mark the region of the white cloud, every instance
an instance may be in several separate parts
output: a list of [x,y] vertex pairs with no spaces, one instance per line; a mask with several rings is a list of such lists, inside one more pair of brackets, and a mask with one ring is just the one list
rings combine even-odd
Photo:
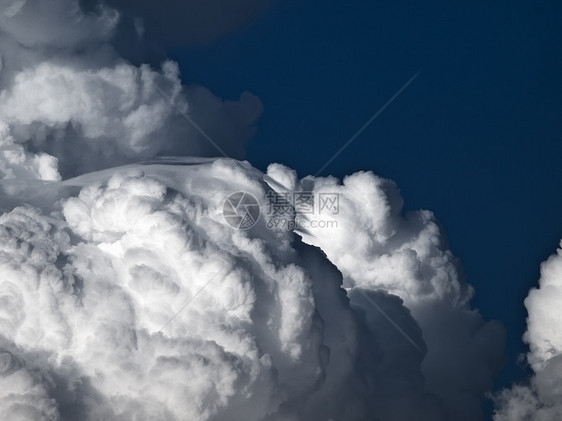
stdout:
[[503,390],[497,397],[495,419],[499,421],[510,420],[523,420],[544,421],[559,420],[562,416],[562,335],[558,328],[562,315],[561,311],[562,299],[562,249],[558,249],[556,254],[552,256],[541,265],[541,277],[539,281],[539,288],[532,288],[524,302],[528,312],[527,329],[523,338],[530,348],[526,358],[534,373],[528,385],[515,385],[510,389]]
[[263,109],[260,100],[248,92],[241,93],[239,101],[222,100],[200,86],[181,86],[177,64],[166,60],[158,72],[147,65],[135,66],[120,57],[109,42],[119,21],[117,12],[104,6],[97,7],[94,12],[85,13],[77,0],[58,0],[51,2],[29,1],[22,3],[10,1],[0,5],[0,44],[2,52],[0,74],[0,155],[4,157],[0,166],[0,176],[4,178],[38,178],[51,180],[160,155],[179,155],[216,156],[218,152],[181,114],[188,113],[231,157],[244,157],[243,143],[255,132],[254,123]]
[[[83,10],[81,1],[59,0],[50,3],[13,0],[0,2],[0,45],[2,52],[0,79],[0,209],[0,377],[0,386],[11,384],[11,394],[0,394],[0,413],[5,419],[62,420],[237,420],[252,421],[399,420],[480,419],[480,405],[501,363],[504,330],[495,322],[485,323],[469,303],[472,296],[432,214],[424,210],[402,215],[402,200],[394,183],[369,173],[356,173],[342,180],[308,177],[300,181],[294,171],[274,163],[265,175],[246,162],[223,159],[152,159],[164,155],[216,155],[216,151],[180,113],[188,113],[233,157],[243,156],[243,143],[251,134],[262,107],[258,98],[243,92],[238,102],[221,100],[203,87],[182,85],[177,64],[167,60],[158,71],[146,65],[136,66],[120,57],[113,45],[122,27],[119,19],[134,17],[137,37],[152,34],[161,14],[151,20],[149,3],[128,4],[120,11],[104,6]],[[337,225],[300,231],[302,238],[287,229],[268,229],[265,216],[250,231],[234,231],[222,217],[223,201],[231,193],[245,190],[265,205],[270,188],[339,194],[338,214],[328,215]],[[248,0],[218,30],[188,36],[190,41],[207,40],[235,27],[263,6],[265,2]],[[528,336],[537,345],[535,364],[554,364],[545,339]],[[224,15],[210,2],[200,15],[208,19]],[[175,103],[172,107],[159,88]]]
[[[111,169],[43,187],[64,200],[54,206],[38,197],[34,205],[51,210],[48,217],[33,208],[17,208],[3,216],[7,262],[14,262],[3,281],[15,286],[6,297],[25,314],[13,321],[6,315],[2,333],[19,348],[49,355],[42,371],[60,373],[66,361],[71,361],[76,369],[60,377],[62,389],[68,389],[77,376],[86,379],[110,420],[134,416],[168,419],[208,419],[281,420],[367,419],[372,413],[385,420],[399,420],[416,415],[417,419],[447,419],[454,404],[464,408],[472,419],[479,415],[474,409],[489,386],[494,366],[482,367],[501,346],[491,327],[484,327],[479,314],[443,303],[437,294],[431,302],[435,308],[412,305],[412,312],[406,307],[413,296],[390,294],[381,287],[365,285],[349,290],[349,299],[341,288],[341,273],[316,249],[300,242],[290,231],[267,229],[265,217],[249,232],[233,230],[221,216],[223,200],[233,191],[248,191],[265,204],[268,187],[263,174],[244,163],[222,160],[177,160],[175,165],[154,164]],[[403,338],[365,299],[367,293],[422,349],[422,353]],[[77,395],[67,405],[78,410],[85,419],[95,413],[84,395]],[[358,173],[357,189],[370,192],[373,179]],[[378,195],[366,209],[385,209],[384,195]],[[454,388],[462,386],[469,392],[467,400],[459,399]],[[440,358],[441,370],[426,364]],[[345,200],[341,202],[342,222],[346,221]],[[451,388],[449,395],[440,389],[447,380]],[[439,377],[447,369],[456,379]],[[430,329],[430,320],[444,332]],[[300,183],[290,175],[284,181]],[[396,233],[401,230],[401,221],[396,221]],[[383,218],[373,226],[385,226]],[[175,315],[193,297],[189,305]]]
[[[402,199],[394,183],[376,176],[368,171],[347,176],[341,184],[336,178],[318,178],[308,177],[302,180],[299,189],[315,192],[315,200],[322,200],[322,195],[337,195],[339,205],[336,214],[327,208],[324,213],[312,217],[337,221],[337,225],[330,228],[313,226],[301,232],[305,242],[320,247],[349,281],[343,283],[350,291],[359,288],[369,291],[383,291],[401,298],[421,328],[428,351],[421,367],[429,390],[444,400],[449,416],[455,419],[482,419],[481,403],[485,395],[493,387],[493,380],[503,365],[505,332],[498,322],[485,323],[477,311],[470,308],[469,303],[473,293],[472,288],[464,282],[458,268],[458,262],[449,250],[440,228],[432,213],[427,211],[419,211],[402,214]],[[281,185],[287,184],[292,172],[287,168],[284,173],[277,164],[267,174]],[[369,302],[363,300],[359,307],[370,313],[377,311]],[[307,214],[296,218],[310,218]]]

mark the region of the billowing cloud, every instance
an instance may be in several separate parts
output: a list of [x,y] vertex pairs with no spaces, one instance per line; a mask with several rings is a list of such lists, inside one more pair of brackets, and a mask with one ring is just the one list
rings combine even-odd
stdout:
[[[267,214],[249,231],[233,230],[222,217],[223,200],[232,191],[246,191],[265,204],[272,184],[282,179],[279,166],[267,176],[245,163],[221,159],[217,160],[177,160],[173,166],[165,162],[117,168],[45,185],[51,196],[32,196],[27,207],[17,207],[2,216],[4,253],[3,279],[4,301],[19,312],[4,314],[3,333],[17,359],[27,361],[23,351],[46,354],[40,373],[57,379],[56,387],[71,393],[76,382],[85,381],[97,399],[94,407],[84,391],[69,396],[70,402],[60,402],[48,386],[40,383],[61,419],[69,419],[63,408],[70,408],[84,420],[103,413],[106,418],[181,419],[188,415],[190,419],[291,420],[368,419],[374,414],[382,420],[419,419],[453,419],[464,410],[465,419],[479,419],[478,407],[499,365],[502,342],[493,336],[502,330],[485,324],[477,314],[464,305],[444,303],[438,295],[429,300],[435,309],[413,305],[412,296],[365,283],[343,289],[347,282],[319,249],[301,242],[291,230],[268,228]],[[378,187],[375,176],[356,173],[355,186],[369,192]],[[345,224],[347,200],[342,186],[341,223]],[[370,203],[384,209],[384,196],[378,195]],[[416,346],[409,342],[383,314],[395,323]],[[464,387],[464,401],[454,387]],[[439,359],[445,368],[427,364]],[[334,179],[325,179],[333,188],[338,188]],[[451,389],[443,392],[447,379]],[[396,221],[398,231],[405,222]],[[438,325],[433,331],[428,320]],[[471,374],[462,364],[473,367]]]
[[[119,19],[119,13],[114,9],[98,6],[94,13],[84,13],[77,0],[59,0],[51,2],[45,2],[34,0],[3,0],[0,4],[0,23],[3,33],[8,35],[23,46],[30,48],[44,47],[63,48],[76,48],[95,44],[101,41],[106,41],[110,38],[116,27]],[[40,21],[36,18],[40,16]]]
[[[366,172],[353,174],[341,181],[331,177],[299,179],[294,171],[276,163],[264,174],[246,162],[223,158],[182,158],[178,155],[218,155],[205,136],[213,138],[228,155],[239,158],[263,106],[255,96],[243,92],[239,101],[223,101],[201,86],[183,86],[177,65],[168,59],[159,66],[137,65],[120,56],[117,40],[132,21],[138,38],[167,36],[156,28],[169,19],[174,37],[182,17],[202,25],[189,26],[185,41],[207,41],[243,23],[267,2],[184,2],[175,10],[143,2],[103,2],[8,0],[0,2],[0,190],[0,413],[3,420],[209,420],[280,421],[373,420],[475,420],[483,417],[480,407],[502,362],[504,329],[496,322],[486,322],[470,305],[473,290],[464,281],[433,214],[424,210],[403,215],[401,194],[393,183]],[[272,195],[289,191],[312,195],[316,200],[329,199],[321,221],[296,207],[284,215],[284,226],[266,212]],[[262,217],[248,230],[233,229],[223,216],[224,200],[234,192],[247,192],[262,205]],[[550,350],[546,345],[535,352],[543,358]],[[204,136],[184,117],[201,125]],[[207,32],[209,20],[222,22]]]
[[539,281],[539,288],[532,288],[524,302],[528,312],[527,327],[523,339],[529,346],[527,360],[534,373],[528,385],[515,385],[510,389],[503,390],[497,397],[497,410],[494,418],[499,421],[516,420],[525,420],[542,421],[559,420],[562,416],[562,335],[559,328],[559,323],[562,317],[561,313],[562,303],[562,249],[558,249],[556,254],[552,256],[541,265],[541,277]]
[[248,92],[242,93],[239,101],[222,100],[203,87],[182,85],[177,65],[170,61],[164,61],[158,71],[146,65],[135,66],[120,57],[109,42],[119,23],[119,11],[99,5],[94,13],[84,13],[77,0],[59,0],[50,3],[31,1],[6,1],[0,5],[0,45],[2,49],[2,71],[0,77],[0,153],[4,158],[0,167],[3,177],[36,178],[51,180],[160,155],[174,154],[203,156],[216,155],[217,151],[182,114],[195,118],[208,136],[212,136],[226,153],[234,157],[243,157],[243,144],[254,132],[254,123],[263,108],[259,99]]
[[[470,309],[469,302],[473,293],[472,289],[462,278],[457,261],[451,253],[432,212],[418,211],[402,215],[402,199],[394,183],[368,172],[349,175],[340,183],[336,178],[319,178],[307,177],[297,184],[296,189],[314,192],[314,197],[325,210],[321,215],[298,214],[296,218],[307,219],[333,220],[338,223],[330,228],[317,224],[310,224],[300,232],[305,242],[320,247],[344,275],[344,285],[351,293],[356,289],[383,291],[401,298],[421,328],[428,351],[422,365],[428,388],[446,403],[449,416],[455,419],[481,419],[481,398],[493,387],[493,380],[503,365],[505,331],[499,322],[485,322],[476,310]],[[270,177],[278,180],[278,184],[294,189],[295,185],[289,182],[291,171],[274,164],[269,173]],[[363,299],[360,308],[368,308],[373,306]],[[333,210],[329,209],[330,199],[338,200]]]
[[[377,395],[376,373],[407,371],[393,397],[406,399],[410,406],[424,408],[423,379],[417,367],[421,357],[402,344],[390,346],[411,363],[388,361],[387,339],[377,337],[377,322],[354,310],[341,287],[341,274],[319,253],[305,244],[290,246],[291,232],[270,232],[262,219],[254,234],[234,230],[221,218],[222,190],[208,189],[212,179],[227,180],[228,188],[247,190],[265,200],[266,187],[251,167],[245,172],[231,162],[221,160],[198,165],[138,167],[90,175],[61,184],[83,185],[78,195],[60,201],[59,209],[48,216],[35,207],[17,207],[0,218],[2,238],[1,286],[4,309],[0,326],[10,349],[6,364],[24,367],[38,361],[24,352],[44,355],[36,377],[22,374],[22,397],[12,396],[2,408],[5,414],[19,416],[19,401],[33,405],[22,419],[68,419],[62,406],[67,405],[82,419],[93,419],[100,414],[109,419],[245,419],[325,419],[323,415],[348,419],[350,415],[364,418],[375,409],[370,400]],[[408,312],[396,298],[387,303],[421,341],[420,333]],[[99,399],[94,405],[85,394],[71,392],[82,379]],[[36,396],[26,394],[32,383],[48,405],[38,407]],[[70,402],[61,402],[52,389],[68,391]],[[37,417],[38,411],[51,411],[52,415]],[[5,382],[14,370],[6,369]],[[436,405],[433,397],[426,406]],[[415,382],[408,377],[417,372]]]

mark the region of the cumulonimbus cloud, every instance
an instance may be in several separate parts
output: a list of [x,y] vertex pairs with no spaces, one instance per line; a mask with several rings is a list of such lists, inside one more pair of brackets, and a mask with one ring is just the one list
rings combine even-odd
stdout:
[[[163,155],[215,155],[213,147],[181,114],[189,114],[231,156],[239,158],[263,106],[255,96],[243,92],[238,102],[220,100],[203,87],[183,86],[177,65],[169,60],[156,69],[147,65],[136,66],[120,56],[113,43],[125,13],[147,18],[147,4],[96,3],[85,8],[78,0],[57,0],[49,7],[42,1],[6,0],[0,2],[2,65],[0,77],[0,281],[0,418],[14,420],[261,420],[266,421],[383,420],[482,420],[481,404],[502,364],[504,332],[498,322],[487,322],[469,305],[473,289],[466,283],[433,215],[425,210],[403,215],[402,200],[395,184],[365,171],[340,180],[331,177],[299,179],[294,171],[275,163],[264,174],[246,162],[220,158],[156,158]],[[272,227],[266,214],[248,231],[233,229],[222,216],[225,197],[235,192],[248,192],[266,207],[271,190],[337,196],[337,212],[325,216],[338,224],[296,230]],[[222,29],[237,26],[261,7],[262,2],[247,1],[247,13],[226,22]],[[292,222],[310,220],[309,214],[291,213]]]
[[[267,228],[267,218],[263,218],[249,231],[233,230],[222,217],[223,201],[229,191],[247,191],[265,204],[272,179],[246,164],[220,159],[170,166],[156,163],[111,169],[48,185],[59,204],[43,206],[41,196],[5,213],[0,220],[3,236],[2,295],[9,311],[2,315],[3,336],[10,345],[10,357],[27,364],[26,351],[45,355],[36,369],[43,378],[53,378],[53,385],[39,383],[46,403],[54,401],[50,408],[35,407],[35,399],[20,398],[35,411],[54,411],[60,419],[69,419],[65,407],[87,420],[103,414],[110,419],[137,417],[141,419],[213,419],[278,420],[368,419],[373,414],[390,421],[415,416],[419,419],[450,419],[460,403],[473,420],[479,416],[475,404],[482,399],[487,379],[476,378],[461,384],[473,393],[473,401],[461,402],[452,390],[446,395],[435,381],[442,373],[421,363],[432,354],[444,357],[449,348],[460,347],[456,342],[438,349],[439,342],[426,342],[419,308],[412,312],[406,306],[410,297],[401,298],[379,286],[360,285],[346,291],[342,287],[342,275],[316,247],[302,243],[291,230]],[[466,353],[448,356],[444,364],[462,363],[499,368],[492,358],[501,351],[501,345],[488,340],[486,349],[478,347],[486,328],[480,318],[468,329],[470,309],[443,304],[438,297],[433,301],[438,317],[446,313],[449,323],[463,330],[458,339],[473,350],[470,359]],[[370,303],[373,299],[421,348],[412,347]],[[365,189],[378,188],[372,176],[356,175]],[[92,401],[85,390],[72,394],[76,382],[85,382],[97,399]],[[17,414],[18,406],[9,400],[2,409],[7,417]],[[65,391],[70,402],[59,402],[52,389]]]

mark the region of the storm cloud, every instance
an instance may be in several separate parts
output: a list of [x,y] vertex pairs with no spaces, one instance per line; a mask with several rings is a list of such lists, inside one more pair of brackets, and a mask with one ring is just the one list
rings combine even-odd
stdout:
[[[263,105],[256,96],[243,91],[238,101],[222,100],[201,86],[184,85],[177,64],[167,59],[157,66],[130,61],[122,49],[121,37],[132,36],[141,44],[170,38],[183,43],[205,43],[244,24],[264,10],[268,2],[183,2],[166,8],[151,2],[5,1],[0,2],[0,42],[2,65],[0,76],[0,299],[0,415],[7,420],[255,420],[282,421],[367,420],[483,420],[481,406],[503,364],[504,330],[498,322],[486,322],[470,304],[473,294],[431,211],[403,212],[400,192],[393,182],[364,171],[339,180],[333,177],[300,177],[288,167],[272,163],[265,174],[243,160],[244,142],[252,136]],[[336,224],[313,225],[309,214],[293,209],[289,219],[300,228],[273,227],[265,210],[272,193],[296,192],[337,197],[337,211],[323,216]],[[247,192],[262,205],[262,216],[250,230],[235,230],[223,216],[225,199],[234,192]],[[540,370],[549,350],[537,344],[535,363]],[[212,138],[230,158],[219,157]],[[529,334],[531,343],[545,343]]]

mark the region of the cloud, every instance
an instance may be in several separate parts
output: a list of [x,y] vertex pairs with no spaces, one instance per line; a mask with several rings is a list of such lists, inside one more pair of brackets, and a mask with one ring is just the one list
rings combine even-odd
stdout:
[[[222,217],[222,204],[229,191],[246,191],[265,203],[272,179],[247,164],[223,159],[215,160],[176,160],[174,166],[161,162],[112,169],[42,186],[58,199],[36,196],[32,207],[17,207],[2,216],[4,254],[3,279],[4,300],[21,313],[6,312],[2,333],[12,348],[47,354],[41,370],[60,380],[58,388],[71,394],[64,403],[44,384],[46,399],[54,400],[60,419],[71,419],[60,408],[70,408],[83,419],[93,419],[101,410],[105,418],[178,419],[310,420],[341,419],[368,419],[374,414],[382,420],[419,419],[452,419],[456,404],[473,419],[479,416],[474,407],[482,400],[495,367],[492,358],[501,346],[493,327],[487,327],[473,310],[446,305],[437,295],[430,300],[434,307],[407,306],[413,295],[404,297],[367,284],[343,290],[343,276],[318,248],[304,243],[289,230],[270,230],[265,216],[249,231],[233,230]],[[86,393],[70,393],[78,379],[86,382],[97,401],[95,412]],[[359,173],[354,183],[362,183],[360,191],[377,189],[376,177]],[[414,348],[372,304],[373,300],[421,349]],[[344,185],[342,189],[341,223],[347,216]],[[384,196],[375,196],[371,205],[384,209]],[[445,369],[464,380],[439,378]],[[464,386],[468,398],[460,399],[454,387]],[[439,360],[446,368],[427,365],[430,360]],[[68,360],[74,369],[60,374]],[[335,179],[316,179],[334,186]],[[448,380],[449,394],[440,389]],[[23,353],[15,354],[25,362],[28,357]],[[289,173],[284,179],[302,183],[292,177]],[[430,321],[438,326],[432,331]]]
[[[0,394],[0,413],[5,419],[38,420],[212,420],[277,421],[482,419],[481,404],[502,364],[504,333],[498,322],[486,322],[470,305],[472,294],[433,214],[425,210],[403,214],[401,197],[395,184],[365,171],[339,180],[331,177],[299,179],[295,171],[275,163],[264,174],[246,162],[222,158],[183,158],[179,155],[217,156],[205,136],[210,135],[231,157],[242,158],[244,142],[252,135],[263,104],[251,93],[242,93],[238,101],[222,100],[201,86],[183,85],[177,64],[167,59],[158,66],[129,62],[120,46],[133,24],[138,43],[173,36],[188,27],[181,42],[207,42],[239,26],[265,7],[266,1],[183,3],[171,10],[148,2],[99,2],[8,0],[0,1],[0,191],[0,381],[10,393]],[[337,224],[273,228],[265,211],[271,191],[313,192],[314,197],[330,198],[322,217]],[[254,196],[263,206],[261,219],[248,231],[234,230],[222,216],[225,197],[240,190]],[[551,350],[545,345],[536,349],[536,364],[555,364],[545,357]],[[290,223],[312,221],[309,215],[298,211],[287,216]],[[206,132],[203,136],[182,114],[189,115]]]
[[[314,322],[316,309],[310,277],[289,259],[267,253],[259,239],[250,239],[214,222],[206,207],[196,206],[182,195],[167,195],[165,186],[154,178],[131,173],[124,175],[116,174],[105,183],[85,186],[78,195],[63,202],[57,224],[67,223],[70,236],[58,231],[38,209],[18,207],[0,219],[3,234],[2,289],[6,311],[2,320],[2,334],[14,347],[49,354],[44,372],[61,370],[60,364],[69,359],[81,367],[95,391],[105,397],[109,419],[139,417],[143,419],[263,419],[279,411],[282,402],[290,406],[283,412],[295,415],[289,403],[312,393],[324,375],[322,327]],[[46,381],[38,386],[46,401],[53,400],[52,414],[40,418],[32,408],[24,411],[23,419],[51,419],[62,416],[57,410],[57,403]],[[216,283],[176,317],[164,333],[159,331],[182,305],[215,275]],[[31,380],[26,380],[19,398],[17,392],[3,409],[6,414],[16,410],[12,400],[24,401]],[[84,409],[81,419],[94,419],[88,403],[78,401],[72,405]],[[225,236],[239,236],[231,244],[240,243],[239,248],[221,249]],[[216,232],[203,231],[207,224],[213,225]],[[351,312],[343,305],[342,316]],[[333,282],[334,293],[338,291],[338,282]],[[148,344],[151,335],[157,336]]]
[[248,92],[242,93],[239,101],[222,100],[200,86],[182,86],[177,63],[165,60],[158,71],[147,65],[136,66],[121,58],[110,43],[119,23],[119,12],[101,4],[91,13],[84,12],[76,0],[57,0],[48,6],[42,2],[4,2],[0,7],[0,43],[4,48],[0,78],[0,155],[4,156],[0,170],[4,178],[37,178],[54,180],[94,170],[167,154],[215,156],[220,152],[181,114],[189,114],[231,157],[244,157],[243,145],[255,132],[254,122],[263,110],[260,100]]
[[[84,13],[77,0],[59,0],[51,2],[43,2],[35,0],[3,0],[0,4],[0,24],[3,33],[7,34],[23,46],[30,48],[48,47],[61,48],[77,48],[109,40],[117,25],[119,18],[118,12],[114,9],[102,6],[97,7],[95,13]],[[38,16],[42,16],[40,22],[36,21]]]
[[504,390],[497,395],[495,419],[499,421],[508,420],[530,420],[543,421],[559,419],[562,415],[562,335],[557,327],[561,316],[560,311],[562,300],[562,249],[558,249],[557,253],[541,264],[541,275],[538,288],[532,288],[524,302],[528,312],[527,327],[523,339],[529,346],[527,360],[534,373],[527,385],[520,384]]
[[[481,403],[486,393],[491,390],[495,376],[503,366],[505,331],[499,322],[485,322],[476,310],[470,308],[469,303],[473,293],[472,288],[463,281],[458,262],[449,249],[439,226],[431,212],[419,211],[402,214],[402,199],[394,183],[368,172],[362,172],[347,176],[341,184],[338,179],[305,177],[296,188],[314,192],[317,200],[334,196],[337,200],[337,208],[327,208],[324,213],[312,217],[338,222],[332,229],[318,224],[301,231],[304,241],[321,248],[348,280],[343,283],[351,293],[356,289],[384,292],[401,298],[422,330],[427,350],[422,369],[429,391],[440,397],[446,405],[448,416],[454,419],[482,419]],[[274,165],[267,174],[281,185],[291,185],[291,170]],[[356,305],[368,312],[376,311],[371,304],[363,299],[357,301]],[[297,218],[306,219],[311,217],[297,213]]]

